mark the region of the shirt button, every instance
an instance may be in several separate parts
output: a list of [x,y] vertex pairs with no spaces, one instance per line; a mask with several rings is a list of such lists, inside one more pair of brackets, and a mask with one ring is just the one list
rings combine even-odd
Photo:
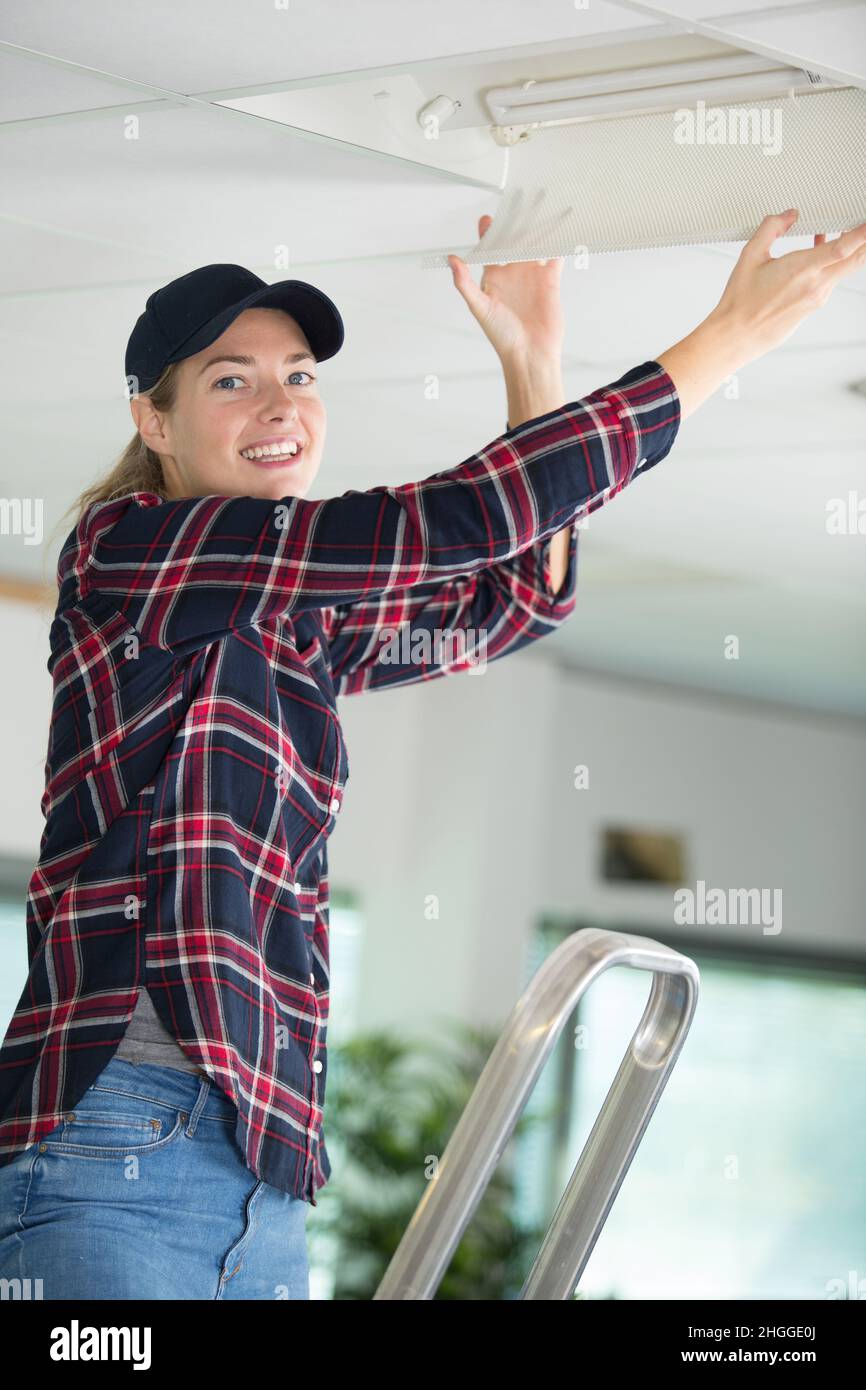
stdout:
[[311,972],[309,976],[310,983],[314,984],[315,982],[315,978],[314,973]]
[[318,1059],[313,1062],[312,1067],[313,1071],[317,1073],[321,1072],[322,1068],[322,1062]]
[[639,467],[644,465],[645,463],[646,465],[647,460],[646,458],[642,458],[639,462]]
[[339,798],[335,796],[331,801],[329,809],[331,813],[335,813],[339,810],[340,806],[340,802]]
[[299,880],[294,883],[294,892],[297,896],[302,890],[302,885]]

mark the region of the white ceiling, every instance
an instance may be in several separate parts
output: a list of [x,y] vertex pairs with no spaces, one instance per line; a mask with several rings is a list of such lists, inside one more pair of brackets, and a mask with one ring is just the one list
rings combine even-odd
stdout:
[[[479,215],[495,211],[500,194],[474,182],[213,104],[341,74],[426,73],[585,46],[661,38],[693,23],[701,36],[742,44],[745,24],[761,25],[761,41],[816,64],[830,52],[805,51],[802,36],[819,8],[833,11],[833,33],[850,39],[834,56],[855,63],[865,6],[688,3],[658,5],[489,2],[469,6],[446,0],[423,11],[394,0],[252,8],[239,2],[69,6],[47,0],[4,17],[0,34],[0,387],[6,447],[0,465],[0,496],[43,496],[48,531],[80,489],[110,464],[132,432],[122,373],[125,341],[149,291],[198,264],[227,260],[245,264],[270,281],[292,275],[315,282],[339,304],[348,329],[343,351],[319,369],[328,411],[328,442],[316,496],[423,477],[460,461],[504,429],[504,393],[495,355],[444,272],[419,269],[422,257],[475,244]],[[826,501],[853,491],[866,498],[866,397],[847,388],[866,379],[866,272],[852,278],[780,348],[740,373],[738,400],[718,394],[685,423],[670,457],[594,516],[580,540],[578,611],[544,647],[566,663],[829,712],[866,717],[866,536],[827,536]],[[589,269],[564,268],[565,382],[574,399],[684,337],[716,303],[740,247],[721,245],[594,257]],[[46,557],[14,536],[0,536],[0,575],[41,576]],[[723,641],[730,632],[740,636],[740,661],[724,661]],[[274,247],[288,243],[291,269],[274,271]],[[423,383],[431,372],[441,380],[439,401],[426,400]],[[124,117],[140,117],[139,140],[124,139]]]
[[622,0],[622,4],[638,18],[656,19],[676,25],[685,24],[689,31],[809,67],[842,81],[863,85],[866,78],[866,8],[861,0],[804,0],[793,4],[786,0],[726,0],[664,0],[660,3],[640,0]]

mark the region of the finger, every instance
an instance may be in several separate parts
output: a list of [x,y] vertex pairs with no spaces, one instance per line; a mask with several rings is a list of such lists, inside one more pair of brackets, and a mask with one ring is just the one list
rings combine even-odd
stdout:
[[866,244],[866,222],[864,222],[810,252],[810,257],[815,265],[827,269],[834,274],[839,270],[846,275],[850,267],[845,264],[852,257],[856,257]]
[[564,257],[558,257],[556,258],[548,258],[536,261],[535,263],[538,267],[546,269],[550,279],[556,280],[560,277],[564,263]]
[[826,234],[821,233],[819,234],[815,234],[814,241],[814,246],[825,244],[826,240]]
[[[483,239],[493,222],[493,216],[486,214],[480,217],[478,222],[479,240]],[[490,264],[496,264],[495,261],[482,266],[482,277],[481,286],[484,287],[484,276]]]
[[477,315],[483,315],[487,306],[487,296],[475,282],[469,268],[461,258],[454,254],[448,254],[447,259],[452,270],[453,282],[472,312]]
[[[864,236],[856,246],[839,260],[825,267],[821,273],[821,278],[825,284],[835,285],[837,281],[854,272],[866,266],[866,238]],[[836,240],[828,244],[831,248],[836,246],[841,238],[837,238]]]
[[763,262],[769,257],[771,247],[777,238],[789,229],[794,223],[799,215],[797,208],[791,208],[781,213],[766,215],[756,231],[743,248],[741,256],[744,261]]

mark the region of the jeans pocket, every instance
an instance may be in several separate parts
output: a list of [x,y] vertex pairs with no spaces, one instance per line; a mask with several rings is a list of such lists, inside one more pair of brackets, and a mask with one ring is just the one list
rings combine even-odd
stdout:
[[91,1158],[109,1158],[133,1154],[148,1153],[165,1148],[181,1135],[188,1117],[187,1113],[154,1098],[90,1089],[72,1111],[68,1112],[54,1129],[44,1136],[39,1144],[39,1152]]

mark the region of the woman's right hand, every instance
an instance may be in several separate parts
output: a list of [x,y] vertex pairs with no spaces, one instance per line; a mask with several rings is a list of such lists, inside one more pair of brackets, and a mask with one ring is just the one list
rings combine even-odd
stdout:
[[693,332],[655,359],[670,374],[678,393],[681,420],[694,412],[727,378],[789,337],[804,317],[825,303],[838,281],[866,264],[866,222],[828,242],[823,233],[816,234],[814,247],[773,257],[769,251],[776,238],[791,227],[799,214],[794,208],[783,213],[768,215],[743,248],[717,306]]
[[866,222],[828,242],[823,233],[816,235],[814,247],[774,257],[769,252],[776,239],[791,227],[799,214],[796,208],[785,212],[766,216],[756,232],[743,248],[721,298],[710,317],[724,322],[735,331],[743,350],[742,365],[762,355],[789,337],[804,317],[825,303],[837,282],[866,265]]

